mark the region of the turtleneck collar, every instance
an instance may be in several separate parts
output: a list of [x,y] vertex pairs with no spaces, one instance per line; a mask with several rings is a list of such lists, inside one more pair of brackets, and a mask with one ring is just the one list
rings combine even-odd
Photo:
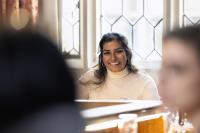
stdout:
[[113,79],[119,79],[124,77],[128,75],[129,73],[126,67],[125,69],[119,72],[113,72],[107,69],[107,77]]

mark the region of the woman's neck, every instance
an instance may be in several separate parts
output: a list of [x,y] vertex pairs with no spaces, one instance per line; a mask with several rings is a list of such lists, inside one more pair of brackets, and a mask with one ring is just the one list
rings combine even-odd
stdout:
[[124,77],[128,75],[129,73],[127,69],[127,68],[123,69],[122,71],[118,72],[113,72],[107,69],[107,77],[110,78],[115,79],[119,79]]

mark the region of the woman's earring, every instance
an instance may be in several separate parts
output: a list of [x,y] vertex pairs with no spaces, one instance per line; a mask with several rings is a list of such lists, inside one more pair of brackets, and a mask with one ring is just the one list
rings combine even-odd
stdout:
[[104,68],[104,63],[102,62],[101,63],[101,64]]

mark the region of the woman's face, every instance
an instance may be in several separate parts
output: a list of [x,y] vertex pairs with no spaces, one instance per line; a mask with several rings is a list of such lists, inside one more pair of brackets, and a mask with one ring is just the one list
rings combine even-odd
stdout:
[[169,39],[164,42],[163,51],[163,60],[161,70],[160,72],[159,91],[161,98],[166,105],[173,107],[178,107],[178,108],[186,111],[187,110],[192,110],[198,106],[200,105],[200,65],[198,61],[198,57],[196,53],[195,49],[189,46],[186,46],[185,42],[181,41],[177,39]]
[[115,41],[110,41],[112,42],[108,42],[103,45],[103,62],[107,69],[108,69],[113,72],[118,72],[122,71],[125,67],[126,66],[127,58],[124,50],[119,42]]

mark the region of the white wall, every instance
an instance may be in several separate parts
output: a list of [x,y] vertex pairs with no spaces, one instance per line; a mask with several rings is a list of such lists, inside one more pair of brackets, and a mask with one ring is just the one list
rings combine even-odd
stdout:
[[59,43],[58,28],[58,1],[56,0],[42,0],[40,4],[41,5],[40,10],[41,10],[40,13],[41,17],[40,15],[40,26],[42,31],[40,32],[43,32],[52,39],[58,44]]

